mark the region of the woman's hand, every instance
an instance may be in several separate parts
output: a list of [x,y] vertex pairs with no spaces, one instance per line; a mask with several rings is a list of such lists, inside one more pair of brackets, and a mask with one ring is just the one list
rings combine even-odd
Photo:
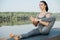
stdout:
[[35,20],[36,21],[38,21],[36,17]]
[[38,23],[38,20],[37,19],[32,17],[31,15],[30,17],[29,17],[32,22],[36,27]]
[[32,22],[36,19],[31,16],[29,16],[29,18]]

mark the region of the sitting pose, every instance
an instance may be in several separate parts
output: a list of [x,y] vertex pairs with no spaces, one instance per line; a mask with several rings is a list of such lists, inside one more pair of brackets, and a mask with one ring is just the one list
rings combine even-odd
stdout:
[[44,1],[40,1],[39,6],[41,10],[41,12],[35,17],[37,18],[35,18],[31,16],[29,17],[33,24],[34,25],[38,28],[31,30],[33,31],[27,32],[29,33],[19,35],[19,36],[12,33],[10,33],[10,37],[16,39],[14,40],[19,40],[20,39],[29,37],[34,35],[43,34],[41,35],[49,34],[50,31],[53,26],[53,25],[55,21],[55,17],[52,16],[48,11],[48,6],[46,2]]

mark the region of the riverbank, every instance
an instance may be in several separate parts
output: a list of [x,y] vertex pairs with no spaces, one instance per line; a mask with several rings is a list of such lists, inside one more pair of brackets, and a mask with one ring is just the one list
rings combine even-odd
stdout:
[[[29,16],[37,17],[35,16],[40,12],[0,12],[0,26],[6,26],[19,25],[30,24],[32,22],[29,20]],[[51,12],[52,16],[56,17],[56,21],[60,21],[60,13],[52,13]]]

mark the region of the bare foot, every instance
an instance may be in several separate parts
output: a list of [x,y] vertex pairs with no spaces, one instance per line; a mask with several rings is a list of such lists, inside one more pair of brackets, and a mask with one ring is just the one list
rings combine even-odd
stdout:
[[19,36],[15,36],[14,38],[15,40],[19,40],[20,39]]
[[9,38],[14,38],[15,40],[19,40],[20,38],[20,37],[12,33],[11,32],[9,36],[11,37]]
[[9,35],[12,39],[15,35],[13,33],[10,33]]
[[0,38],[0,40],[7,40],[7,38]]

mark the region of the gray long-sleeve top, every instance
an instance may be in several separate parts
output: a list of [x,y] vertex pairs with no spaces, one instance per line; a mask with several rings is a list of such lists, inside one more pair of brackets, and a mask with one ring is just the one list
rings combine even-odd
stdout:
[[48,17],[50,18],[46,18],[46,14],[44,17],[40,18],[39,19],[38,14],[36,18],[38,19],[38,22],[41,18],[43,20],[41,21],[49,22],[49,25],[47,27],[41,24],[39,24],[37,25],[40,32],[41,33],[46,34],[44,33],[49,33],[49,32],[53,26],[55,22],[55,17],[53,16]]

